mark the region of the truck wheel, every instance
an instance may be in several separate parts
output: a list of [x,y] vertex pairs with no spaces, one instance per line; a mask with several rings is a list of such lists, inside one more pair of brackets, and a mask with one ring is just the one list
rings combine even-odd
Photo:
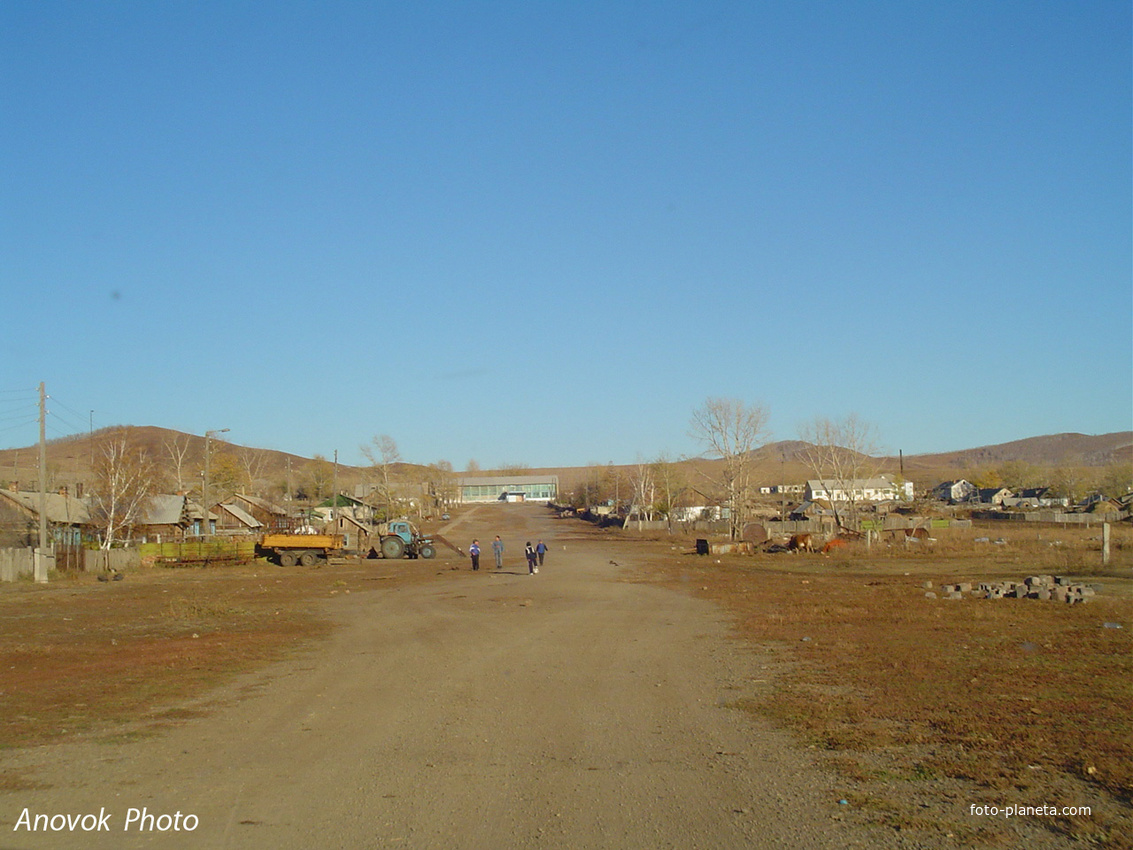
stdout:
[[427,545],[420,546],[419,553],[420,557],[424,559],[430,559],[435,557],[436,551],[431,545]]
[[315,552],[305,551],[299,557],[299,563],[305,567],[310,567],[315,565],[319,559]]
[[393,535],[385,537],[381,541],[381,549],[383,557],[389,559],[400,559],[404,557],[406,548],[404,541],[398,536]]
[[291,567],[295,566],[297,562],[297,558],[294,552],[284,552],[279,555],[280,565],[284,567]]

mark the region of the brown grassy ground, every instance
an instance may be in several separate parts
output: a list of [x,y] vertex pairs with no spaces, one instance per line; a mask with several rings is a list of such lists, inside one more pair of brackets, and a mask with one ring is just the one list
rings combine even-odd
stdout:
[[89,574],[55,576],[47,586],[24,581],[0,587],[0,618],[5,636],[0,648],[0,748],[50,742],[66,736],[144,734],[181,717],[169,707],[199,695],[239,673],[254,669],[326,633],[330,626],[317,614],[316,603],[332,595],[368,589],[381,581],[411,581],[435,574],[438,562],[364,562],[290,571],[263,562],[223,568],[151,569],[135,571],[119,582],[98,582]]
[[[1133,727],[1130,696],[1133,679],[1133,606],[1130,583],[1133,543],[1127,527],[1114,535],[1114,554],[1108,569],[1101,568],[1099,530],[1013,529],[1004,545],[973,543],[988,531],[943,532],[935,545],[916,549],[853,546],[832,555],[659,556],[666,580],[719,601],[736,615],[738,634],[776,658],[775,687],[763,700],[743,706],[795,729],[811,747],[827,752],[833,765],[860,784],[852,803],[875,810],[877,818],[897,828],[942,830],[986,844],[1009,840],[996,821],[971,817],[970,804],[1092,806],[1090,817],[1045,818],[1048,829],[1109,846],[1133,845]],[[1106,589],[1093,603],[1073,606],[1033,600],[927,599],[923,585],[994,579],[1013,579],[1051,572],[1092,578]],[[672,551],[667,540],[658,549]]]
[[[950,833],[971,844],[1007,844],[1011,837],[999,821],[970,817],[969,804],[1092,806],[1090,817],[1045,819],[1046,828],[1103,846],[1133,846],[1133,737],[1130,684],[1133,680],[1133,535],[1128,527],[1115,529],[1113,562],[1100,568],[1100,530],[1001,528],[942,533],[933,546],[848,548],[833,554],[700,557],[690,554],[693,540],[635,539],[616,531],[600,532],[619,562],[636,567],[641,580],[660,581],[716,600],[736,617],[736,636],[768,659],[765,697],[739,706],[788,726],[855,784],[848,803],[895,828]],[[200,710],[183,706],[232,676],[295,650],[328,630],[317,609],[322,599],[381,586],[374,582],[430,581],[449,562],[352,562],[307,571],[256,564],[227,568],[138,570],[122,582],[98,583],[88,575],[40,586],[25,582],[0,587],[0,671],[0,749],[80,736],[104,741],[149,734]],[[1023,577],[1046,572],[1088,577],[1105,587],[1097,601],[1079,607],[1027,600],[926,599],[923,585]],[[0,787],[19,788],[26,778],[0,772]],[[1007,538],[1003,545],[973,543],[980,536]]]

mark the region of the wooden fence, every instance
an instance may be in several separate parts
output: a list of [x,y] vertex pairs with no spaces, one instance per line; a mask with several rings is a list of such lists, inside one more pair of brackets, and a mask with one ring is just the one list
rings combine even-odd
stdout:
[[[76,548],[67,552],[67,558],[59,560],[58,567],[86,572],[124,571],[147,566],[161,565],[174,566],[178,565],[195,566],[246,562],[255,559],[255,539],[220,537],[204,541],[152,544],[143,544],[135,548],[105,550]],[[34,548],[23,547],[0,549],[0,582],[16,581],[23,576],[31,576],[34,571]],[[48,571],[56,569],[56,557],[48,554],[47,567]]]

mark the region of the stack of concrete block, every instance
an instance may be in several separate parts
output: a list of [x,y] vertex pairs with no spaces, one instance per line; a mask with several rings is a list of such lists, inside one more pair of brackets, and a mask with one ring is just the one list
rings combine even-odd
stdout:
[[1100,590],[1099,586],[1073,582],[1061,576],[1037,575],[1028,577],[1022,582],[1003,581],[979,583],[973,591],[972,583],[947,584],[940,586],[944,599],[963,599],[965,594],[972,593],[979,598],[992,599],[1006,598],[1052,600],[1071,604],[1089,602]]

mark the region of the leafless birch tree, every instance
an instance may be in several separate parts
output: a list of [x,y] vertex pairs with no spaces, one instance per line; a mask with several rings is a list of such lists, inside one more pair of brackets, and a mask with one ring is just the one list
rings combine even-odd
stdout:
[[656,489],[655,471],[653,465],[639,458],[630,474],[631,495],[631,503],[626,518],[628,522],[632,516],[637,516],[639,524],[644,521],[652,521],[656,496]]
[[192,435],[175,433],[163,442],[164,448],[169,456],[173,469],[177,493],[183,493],[185,489],[185,473],[186,461],[193,439]]
[[103,439],[95,455],[91,507],[92,520],[101,528],[100,545],[103,550],[108,550],[125,537],[144,515],[150,504],[157,474],[157,468],[144,450],[130,446],[127,431],[121,430],[112,433]]
[[380,499],[385,506],[386,520],[393,518],[396,500],[393,491],[395,480],[395,464],[399,464],[402,459],[396,443],[392,437],[385,434],[373,436],[370,444],[361,446],[361,452],[369,462],[371,470],[376,474]]
[[740,400],[727,398],[709,398],[693,413],[690,433],[707,447],[706,454],[720,459],[719,472],[712,477],[729,509],[729,527],[731,540],[737,539],[744,524],[747,498],[751,487],[752,452],[764,444],[768,436],[767,425],[770,411],[761,404],[749,405]]
[[[810,423],[799,428],[799,437],[806,445],[802,452],[804,461],[816,478],[825,483],[830,490],[838,490],[845,496],[844,503],[851,522],[856,522],[858,510],[858,494],[854,483],[876,476],[880,467],[880,461],[876,456],[879,452],[875,427],[853,413],[841,420],[832,420],[818,416]],[[831,498],[831,504],[837,524],[843,527],[845,518],[840,515],[838,502]]]

